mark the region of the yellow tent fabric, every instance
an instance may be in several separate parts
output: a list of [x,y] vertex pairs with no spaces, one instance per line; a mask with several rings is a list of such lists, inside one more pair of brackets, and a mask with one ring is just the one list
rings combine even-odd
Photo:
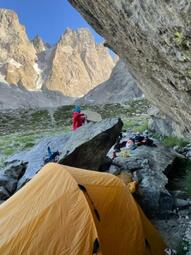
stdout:
[[0,255],[89,255],[93,254],[102,255],[164,255],[165,245],[156,229],[150,223],[134,200],[126,185],[116,177],[110,174],[96,172],[69,167],[51,163],[47,165],[26,185],[13,196],[0,206]]

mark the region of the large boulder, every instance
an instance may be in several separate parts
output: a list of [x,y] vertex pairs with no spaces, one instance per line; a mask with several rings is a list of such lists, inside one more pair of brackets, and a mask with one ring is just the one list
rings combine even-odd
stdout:
[[148,110],[148,113],[150,117],[148,123],[149,130],[159,133],[165,136],[169,136],[174,135],[172,136],[182,137],[184,133],[184,129],[176,122],[171,119],[173,118],[171,118],[166,115],[161,113],[158,108],[154,107],[153,107]]
[[62,158],[60,161],[61,164],[63,164],[75,167],[83,168],[87,169],[98,170],[105,161],[106,159],[106,155],[119,136],[123,125],[121,120],[116,118],[111,119],[106,119],[100,122],[95,124],[91,123],[78,129],[76,133],[75,131],[63,148]]
[[20,161],[15,161],[11,163],[13,164],[9,164],[6,169],[2,170],[0,174],[0,203],[7,199],[15,192],[17,188],[18,180],[24,175],[27,165],[27,163],[24,163]]
[[18,180],[23,176],[25,172],[27,167],[27,163],[25,162],[19,161],[15,161],[10,165],[3,171],[6,176],[10,178],[12,178]]
[[110,47],[116,53],[127,62],[130,71],[138,81],[138,83],[145,96],[164,113],[173,120],[185,131],[190,132],[191,128],[191,68],[190,64],[191,56],[191,32],[190,28],[191,16],[191,2],[187,0],[178,1],[166,0],[150,1],[144,0],[140,1],[136,0],[109,0],[105,1],[101,0],[68,0],[95,29],[100,34],[106,39],[106,45]]
[[[126,171],[132,173],[134,177],[139,183],[139,187],[136,193],[136,198],[137,198],[145,213],[150,217],[163,217],[167,215],[172,211],[174,204],[173,198],[169,192],[166,188],[167,183],[168,185],[168,180],[167,176],[176,158],[180,156],[179,154],[157,142],[157,147],[152,147],[143,145],[138,147],[130,152],[130,156],[126,158],[120,157],[115,158],[113,163],[117,165],[120,171]],[[111,168],[112,172],[114,170]]]
[[47,149],[49,145],[53,151],[62,151],[63,148],[66,142],[70,137],[71,133],[68,133],[68,134],[56,136],[54,137],[46,138],[41,141],[35,146],[30,150],[21,152],[14,155],[7,159],[6,163],[7,167],[12,167],[12,165],[19,161],[27,163],[27,167],[25,172],[21,179],[19,180],[18,185],[18,189],[22,186],[34,176],[44,164],[44,159],[47,158]]
[[10,196],[9,192],[2,186],[0,186],[0,201],[3,201],[9,198]]
[[77,129],[76,131],[54,137],[44,139],[30,150],[19,153],[9,158],[6,162],[8,166],[12,165],[16,161],[28,162],[27,167],[25,173],[19,181],[18,184],[18,189],[23,185],[29,180],[41,169],[44,164],[44,160],[47,156],[47,149],[49,145],[52,151],[56,151],[58,150],[61,154],[59,163],[71,166],[88,169],[98,170],[104,162],[107,154],[109,150],[116,141],[121,131],[123,124],[121,120],[117,118],[107,119],[97,123],[90,123],[83,126]]
[[[5,189],[5,190],[9,192],[9,194],[13,194],[15,191],[17,187],[17,180],[6,175],[1,173],[0,176],[0,187]],[[1,198],[0,198],[1,201],[3,199]]]

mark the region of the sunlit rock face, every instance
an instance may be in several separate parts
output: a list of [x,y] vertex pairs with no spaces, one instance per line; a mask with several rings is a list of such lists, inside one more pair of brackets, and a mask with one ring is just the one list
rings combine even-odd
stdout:
[[33,67],[35,63],[36,59],[36,54],[35,50],[33,46],[29,40],[25,31],[25,29],[19,22],[17,15],[12,11],[4,9],[0,9],[0,81],[9,83],[10,84],[17,84],[22,85],[29,89],[34,89],[36,85],[35,84],[36,78],[37,80],[37,75]]
[[105,1],[101,0],[68,0],[85,18],[107,41],[106,43],[122,58],[125,59],[128,64],[129,69],[139,82],[141,89],[148,99],[164,113],[181,126],[181,129],[188,132],[191,130],[191,34],[190,26],[191,22],[191,2],[187,0],[178,1],[166,0],[150,1],[144,0],[140,1],[136,0],[109,0]]
[[49,48],[50,48],[50,46],[44,42],[40,36],[38,34],[32,41],[32,42],[37,54],[41,53],[45,51]]
[[94,40],[89,30],[81,28],[75,31],[68,29],[65,32],[61,37],[59,41],[56,45],[53,51],[51,67],[49,73],[45,87],[52,90],[64,91],[64,95],[69,96],[81,96],[85,94],[90,90],[102,82],[108,79],[115,64],[107,49],[101,44],[97,44]]
[[64,33],[57,44],[51,46],[46,43],[37,35],[31,42],[28,38],[24,26],[19,23],[19,20],[15,12],[5,9],[0,9],[0,82],[10,84],[18,85],[29,90],[50,90],[62,92],[63,95],[73,97],[82,96],[94,87],[108,79],[115,64],[107,48],[102,44],[97,44],[94,40],[89,30],[81,28],[74,31],[68,28]]

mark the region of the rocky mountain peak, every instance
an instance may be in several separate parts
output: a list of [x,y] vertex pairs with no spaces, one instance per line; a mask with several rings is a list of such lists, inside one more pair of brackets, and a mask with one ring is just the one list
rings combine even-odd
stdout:
[[37,53],[43,52],[43,51],[47,50],[48,46],[42,39],[38,34],[32,41],[32,42]]
[[0,9],[0,61],[1,81],[5,81],[12,84],[18,84],[18,83],[23,85],[27,88],[31,88],[31,89],[35,88],[36,74],[32,67],[36,60],[36,54],[35,50],[33,46],[30,42],[25,31],[25,28],[19,22],[17,15],[12,11],[4,9]]
[[[19,23],[19,21],[18,17],[14,11],[4,9],[0,9],[0,45],[1,49],[0,60],[7,60],[8,57],[15,55],[16,61],[20,56],[19,60],[24,62],[24,60],[26,56],[30,56],[31,60],[35,58],[35,51],[29,40],[25,30],[25,27]],[[21,49],[20,50],[17,55],[16,53],[17,49]],[[30,48],[30,52],[26,51]],[[21,53],[23,53],[23,55],[21,58]],[[1,51],[4,50],[4,52]]]
[[69,28],[67,28],[63,35],[61,37],[58,43],[58,44],[66,46],[70,46],[73,48],[77,48],[78,50],[87,48],[87,46],[94,47],[95,47],[96,44],[94,39],[91,33],[88,29],[82,28],[76,29],[78,30],[73,30]]
[[52,90],[55,89],[59,91],[64,90],[65,95],[70,96],[74,95],[79,96],[86,94],[89,90],[93,88],[100,83],[108,79],[114,66],[114,62],[107,49],[101,44],[96,44],[93,38],[91,32],[87,29],[82,28],[75,30],[67,29],[60,39],[58,43],[55,48],[54,58],[49,78],[46,85],[47,88]]
[[7,25],[11,26],[12,22],[14,21],[14,22],[19,24],[18,16],[17,15],[14,11],[7,9],[0,9],[0,20],[2,25],[2,22],[4,26],[5,26],[7,22]]
[[48,47],[46,43],[42,40],[40,36],[36,36],[32,41],[29,40],[24,27],[19,22],[17,15],[12,11],[4,9],[0,9],[0,82],[22,86],[30,90],[36,90],[47,89],[62,92],[64,95],[74,97],[83,95],[100,83],[108,79],[114,66],[114,62],[106,48],[101,44],[97,44],[94,40],[90,31],[86,29],[82,28],[74,30],[68,28],[61,37],[58,43],[53,47]]

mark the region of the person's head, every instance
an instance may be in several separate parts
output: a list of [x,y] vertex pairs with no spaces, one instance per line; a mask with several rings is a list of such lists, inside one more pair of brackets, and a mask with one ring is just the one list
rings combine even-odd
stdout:
[[81,109],[79,105],[76,105],[74,111],[75,112],[76,112],[80,113],[81,111]]

